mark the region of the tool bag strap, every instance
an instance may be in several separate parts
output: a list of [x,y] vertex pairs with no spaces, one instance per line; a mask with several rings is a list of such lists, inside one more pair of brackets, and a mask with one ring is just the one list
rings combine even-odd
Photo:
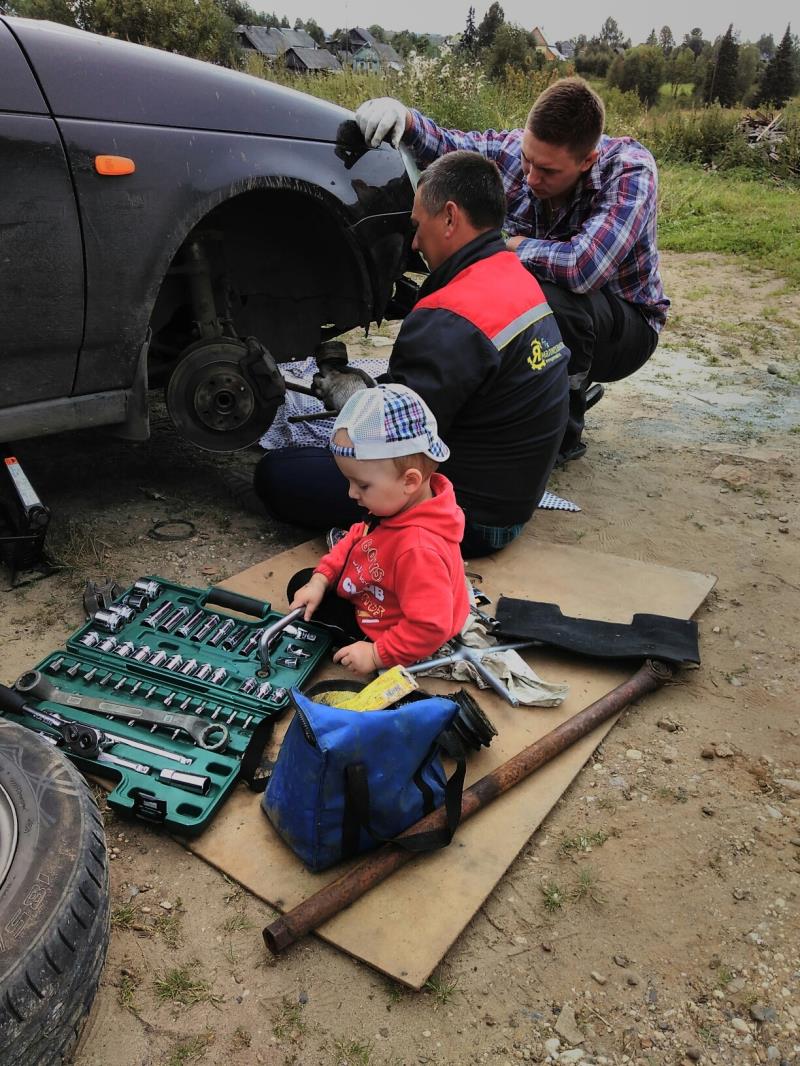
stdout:
[[[291,708],[289,703],[285,708],[267,715],[255,726],[241,759],[238,779],[244,782],[250,790],[256,793],[263,793],[269,781],[272,763],[263,761],[263,752],[271,740],[275,724]],[[310,698],[331,691],[360,692],[365,683],[347,679],[320,681],[308,688],[305,694]]]
[[256,793],[263,793],[268,783],[271,764],[261,764],[264,752],[271,739],[277,719],[283,715],[280,713],[276,715],[267,715],[256,725],[252,732],[246,748],[241,757],[238,779],[244,782],[250,790]]
[[363,763],[355,763],[345,767],[345,806],[342,827],[342,857],[347,858],[358,853],[360,833],[362,828],[376,841],[382,843],[393,843],[407,851],[419,853],[440,849],[450,844],[460,821],[462,796],[466,767],[465,751],[452,736],[442,733],[433,744],[434,750],[438,747],[455,759],[456,768],[448,780],[444,789],[446,820],[446,827],[422,832],[408,836],[384,837],[376,833],[370,825],[370,807],[367,769]]

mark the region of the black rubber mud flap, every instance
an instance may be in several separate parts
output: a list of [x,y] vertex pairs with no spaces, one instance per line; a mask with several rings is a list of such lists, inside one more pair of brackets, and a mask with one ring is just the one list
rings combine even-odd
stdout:
[[0,718],[0,965],[0,1066],[57,1066],[68,1061],[97,990],[109,938],[108,872],[103,824],[90,790],[76,769],[58,751],[30,730]]

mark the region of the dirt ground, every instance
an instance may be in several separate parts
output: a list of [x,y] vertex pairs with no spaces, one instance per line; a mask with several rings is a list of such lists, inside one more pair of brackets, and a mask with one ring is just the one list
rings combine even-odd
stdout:
[[[800,296],[769,276],[722,257],[667,255],[664,271],[675,314],[654,359],[632,379],[612,386],[589,417],[587,456],[556,475],[551,488],[582,505],[581,513],[538,512],[537,535],[557,542],[717,575],[719,584],[699,613],[703,665],[625,714],[502,880],[421,994],[408,992],[312,937],[277,961],[266,955],[259,932],[274,912],[164,835],[106,814],[115,923],[100,991],[76,1057],[76,1066],[177,1066],[181,1064],[450,1064],[538,1062],[662,1065],[800,1063],[800,711],[797,697],[800,576],[798,484],[793,474],[800,449]],[[215,458],[179,443],[162,416],[148,444],[129,446],[92,433],[28,443],[19,452],[54,516],[49,545],[70,567],[45,580],[1,593],[2,681],[9,683],[81,624],[80,592],[85,578],[112,575],[123,584],[150,572],[193,585],[215,583],[307,537],[303,531],[269,524],[237,506],[226,488],[229,472],[249,469],[254,453]],[[190,541],[166,546],[147,537],[154,520],[188,517],[197,529]]]

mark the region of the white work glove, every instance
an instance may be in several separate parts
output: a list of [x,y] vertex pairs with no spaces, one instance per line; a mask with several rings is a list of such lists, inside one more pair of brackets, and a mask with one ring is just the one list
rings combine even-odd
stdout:
[[363,103],[356,112],[355,119],[367,144],[373,148],[378,148],[385,138],[397,149],[405,131],[408,109],[399,101],[390,97],[383,97],[369,100]]

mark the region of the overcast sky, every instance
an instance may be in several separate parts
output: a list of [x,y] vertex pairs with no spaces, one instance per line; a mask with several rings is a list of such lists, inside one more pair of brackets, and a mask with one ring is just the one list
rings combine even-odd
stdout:
[[[523,0],[500,0],[507,20],[530,29],[539,24],[548,40],[566,39],[584,33],[588,36],[596,34],[607,16],[615,18],[624,34],[635,44],[644,41],[654,26],[657,33],[664,24],[670,25],[676,41],[698,24],[706,37],[711,40],[725,31],[731,20],[741,40],[757,40],[762,33],[772,33],[777,43],[794,15],[796,24],[792,31],[800,33],[800,21],[796,0],[762,0],[756,3],[724,3],[719,0],[672,0],[662,5],[646,5],[640,0],[601,0],[600,4],[584,0],[554,4],[532,4]],[[386,0],[275,0],[250,0],[254,9],[287,16],[293,25],[296,18],[314,18],[328,33],[338,27],[381,25],[386,29],[449,34],[463,30],[469,5],[468,0],[403,0],[397,3]],[[491,0],[478,0],[474,4],[478,23],[487,10]]]

